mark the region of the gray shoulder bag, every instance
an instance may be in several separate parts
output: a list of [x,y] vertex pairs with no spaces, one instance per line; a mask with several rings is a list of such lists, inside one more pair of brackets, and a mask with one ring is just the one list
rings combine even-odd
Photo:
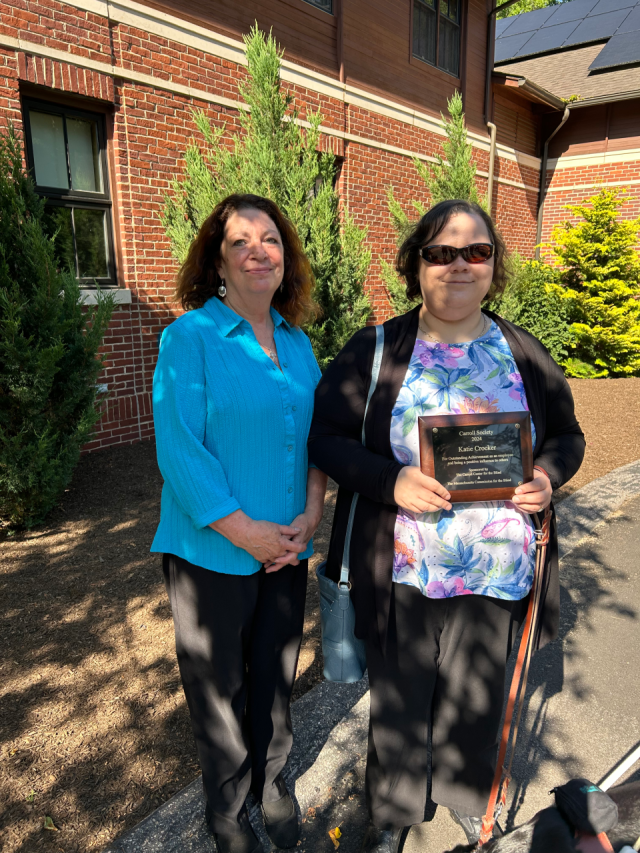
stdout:
[[[324,678],[329,681],[347,683],[355,682],[361,679],[366,668],[365,642],[355,637],[355,611],[350,596],[351,583],[349,582],[351,537],[357,503],[359,495],[354,493],[349,514],[344,545],[340,578],[338,584],[326,577],[326,561],[322,562],[316,570],[320,594],[320,602],[322,645],[324,664]],[[384,328],[379,324],[376,328],[376,343],[370,383],[363,420],[362,433],[362,443],[365,444],[365,424],[369,403],[377,384],[382,358],[384,342]]]

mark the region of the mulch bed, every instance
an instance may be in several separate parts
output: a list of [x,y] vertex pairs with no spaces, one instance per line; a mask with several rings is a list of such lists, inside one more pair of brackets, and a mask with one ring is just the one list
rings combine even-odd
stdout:
[[[0,688],[0,801],[4,853],[48,850],[65,853],[98,851],[195,778],[199,772],[188,717],[176,666],[170,613],[162,582],[159,557],[148,552],[158,518],[161,480],[156,467],[153,443],[144,443],[83,456],[71,486],[45,526],[7,538],[1,543]],[[575,380],[571,382],[588,443],[586,461],[577,476],[556,495],[558,500],[614,468],[640,458],[640,379],[618,380]],[[331,490],[325,519],[316,538],[317,555],[311,563],[305,629],[295,694],[302,695],[322,678],[315,564],[326,554],[335,490]],[[43,828],[48,816],[56,829]]]

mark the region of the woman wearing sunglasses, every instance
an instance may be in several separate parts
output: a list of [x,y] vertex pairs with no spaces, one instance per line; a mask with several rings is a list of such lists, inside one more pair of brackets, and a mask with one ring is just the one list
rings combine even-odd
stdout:
[[[378,383],[367,410],[364,446],[361,432],[374,355],[375,329],[366,327],[352,338],[326,372],[317,389],[309,457],[340,484],[326,574],[338,581],[352,495],[359,492],[350,549],[352,596],[356,611],[356,635],[365,640],[372,701],[365,791],[371,820],[361,849],[367,853],[395,853],[408,826],[421,823],[432,803],[447,807],[472,843],[478,839],[493,777],[507,657],[525,611],[533,574],[535,547],[533,514],[550,506],[552,491],[570,479],[581,465],[585,444],[566,379],[545,348],[531,335],[481,307],[484,301],[505,286],[505,247],[489,216],[477,204],[446,200],[424,214],[398,251],[397,270],[406,280],[408,298],[422,298],[418,307],[384,323],[384,348]],[[446,488],[420,471],[417,417],[425,415],[518,411],[531,411],[535,478],[518,488],[514,500],[452,504]],[[553,524],[539,647],[557,636],[559,608],[557,543]]]

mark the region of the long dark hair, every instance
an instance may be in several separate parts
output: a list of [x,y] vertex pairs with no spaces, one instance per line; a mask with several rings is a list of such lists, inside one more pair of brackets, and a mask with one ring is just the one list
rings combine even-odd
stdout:
[[282,285],[273,296],[272,305],[290,324],[297,326],[317,315],[318,309],[312,297],[314,278],[312,270],[294,226],[272,200],[251,194],[231,194],[221,201],[202,225],[177,276],[176,298],[186,310],[202,307],[212,296],[218,298],[218,288],[222,281],[216,268],[227,222],[232,213],[246,209],[257,209],[268,215],[274,223],[282,239],[284,251],[284,272]]
[[398,251],[396,262],[396,270],[406,280],[406,292],[408,300],[416,300],[420,295],[419,271],[421,258],[420,249],[431,242],[443,229],[454,215],[464,213],[480,217],[484,223],[494,246],[494,271],[492,284],[485,300],[489,300],[504,291],[507,281],[507,275],[505,267],[506,253],[505,243],[491,218],[482,207],[475,203],[464,200],[447,200],[439,203],[426,212],[406,236]]

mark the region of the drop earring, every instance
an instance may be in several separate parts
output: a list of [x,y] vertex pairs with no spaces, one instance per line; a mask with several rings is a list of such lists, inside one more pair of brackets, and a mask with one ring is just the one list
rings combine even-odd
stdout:
[[224,298],[226,295],[227,291],[224,283],[224,279],[221,279],[221,283],[218,288],[218,294],[220,298]]
[[282,281],[279,288],[280,292],[284,292],[284,284]]

